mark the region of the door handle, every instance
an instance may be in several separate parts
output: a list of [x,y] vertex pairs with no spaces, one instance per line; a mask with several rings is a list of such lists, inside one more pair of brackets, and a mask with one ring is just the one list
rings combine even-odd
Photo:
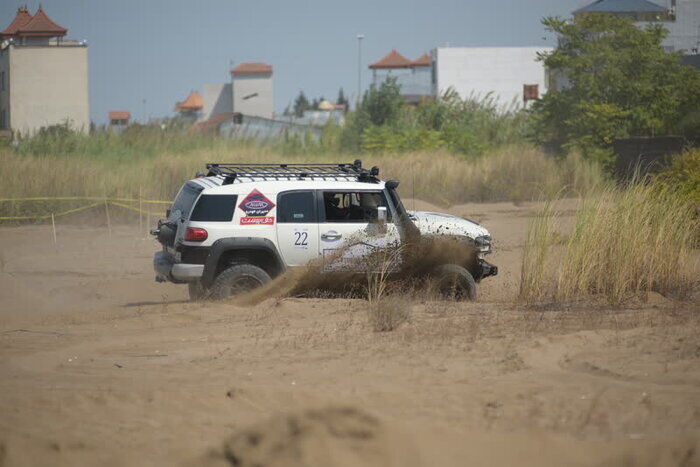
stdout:
[[341,238],[342,234],[335,231],[330,231],[321,235],[321,238],[325,240],[337,240]]

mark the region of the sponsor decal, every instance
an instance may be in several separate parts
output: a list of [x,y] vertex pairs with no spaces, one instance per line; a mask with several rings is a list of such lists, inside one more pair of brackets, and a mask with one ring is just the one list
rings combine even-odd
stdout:
[[267,217],[268,214],[276,205],[255,188],[253,191],[242,200],[238,207],[245,212],[246,216],[241,218],[240,225],[274,225],[274,217]]
[[242,217],[240,221],[240,225],[274,225],[274,217]]

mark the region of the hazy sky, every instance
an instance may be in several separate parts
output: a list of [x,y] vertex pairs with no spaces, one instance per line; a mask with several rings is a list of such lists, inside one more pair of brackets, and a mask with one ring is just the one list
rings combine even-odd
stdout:
[[357,94],[357,33],[364,34],[362,49],[363,88],[369,84],[372,74],[366,67],[393,48],[413,59],[437,46],[486,46],[553,45],[553,37],[546,37],[539,19],[551,15],[568,16],[571,11],[593,0],[364,0],[342,1],[329,0],[283,1],[248,0],[0,0],[0,28],[5,28],[14,17],[18,5],[27,3],[33,14],[40,2],[51,19],[69,29],[67,38],[89,41],[90,117],[97,123],[105,123],[107,110],[130,110],[136,120],[172,115],[175,102],[184,99],[193,88],[201,91],[204,83],[228,82],[230,65],[246,61],[263,61],[274,65],[275,109],[280,113],[301,89],[311,98],[322,95],[333,100],[341,86],[351,97]]

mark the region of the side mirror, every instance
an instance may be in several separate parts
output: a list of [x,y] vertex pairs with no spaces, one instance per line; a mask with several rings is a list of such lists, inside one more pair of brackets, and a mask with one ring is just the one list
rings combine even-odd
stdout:
[[166,218],[169,218],[171,213],[171,209],[167,209],[166,212]]

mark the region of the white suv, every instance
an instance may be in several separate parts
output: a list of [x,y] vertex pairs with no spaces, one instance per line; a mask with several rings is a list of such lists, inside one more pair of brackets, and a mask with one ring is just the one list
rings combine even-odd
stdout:
[[304,265],[312,260],[337,258],[337,253],[352,250],[366,252],[379,248],[400,245],[410,249],[414,242],[438,236],[454,238],[463,243],[465,251],[471,252],[467,261],[462,255],[454,256],[456,264],[446,261],[429,271],[464,298],[475,299],[476,283],[485,277],[497,274],[497,268],[482,259],[491,251],[491,237],[486,229],[474,222],[446,214],[406,211],[396,191],[399,182],[378,180],[378,168],[364,169],[359,160],[352,163],[324,164],[207,164],[208,173],[186,182],[179,191],[165,219],[158,222],[158,228],[152,231],[164,248],[153,256],[156,280],[188,284],[191,299],[213,298],[220,299],[263,285],[289,268]]

